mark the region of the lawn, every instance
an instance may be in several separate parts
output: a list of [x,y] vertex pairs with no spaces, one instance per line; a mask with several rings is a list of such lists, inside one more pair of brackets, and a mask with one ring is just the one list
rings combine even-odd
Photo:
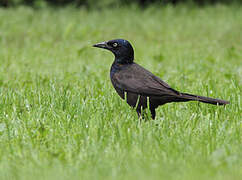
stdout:
[[[59,9],[33,9],[25,7],[5,9],[0,9],[0,179],[100,179],[113,179],[117,180],[130,179],[178,179],[185,180],[202,179],[239,180],[242,176],[242,146],[241,135],[242,131],[241,118],[242,114],[241,103],[242,77],[242,6],[232,6],[217,5],[198,8],[182,6],[153,7],[143,10],[134,7],[109,10],[90,10],[69,8]],[[224,107],[194,102],[168,104],[158,108],[156,120],[139,121],[135,111],[119,98],[112,86],[109,77],[109,72],[114,56],[108,51],[92,48],[93,43],[123,37],[131,42],[135,50],[135,61],[163,79],[173,87],[180,91],[229,100],[230,104]]]

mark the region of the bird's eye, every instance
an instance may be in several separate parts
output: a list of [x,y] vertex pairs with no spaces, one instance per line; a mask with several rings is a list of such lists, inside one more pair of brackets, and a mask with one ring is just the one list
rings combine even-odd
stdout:
[[116,42],[112,44],[113,47],[117,47],[118,45]]

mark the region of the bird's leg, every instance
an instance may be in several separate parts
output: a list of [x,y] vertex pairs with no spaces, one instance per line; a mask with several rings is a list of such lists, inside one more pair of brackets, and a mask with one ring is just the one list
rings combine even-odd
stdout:
[[[148,112],[147,111],[149,110],[145,109],[144,111],[141,107],[141,109],[136,109],[136,111],[138,115],[138,117],[140,121],[142,120],[146,121],[149,120],[149,116],[150,117]],[[153,116],[152,117],[153,119]]]
[[152,119],[154,120],[156,115],[155,108],[151,108],[150,110]]
[[136,109],[137,115],[138,113],[138,117],[140,121],[140,122],[144,120],[145,121],[147,121],[148,118],[146,113],[142,108],[140,109]]
[[139,120],[142,120],[143,118],[142,114],[140,109],[136,109],[136,110],[138,117]]

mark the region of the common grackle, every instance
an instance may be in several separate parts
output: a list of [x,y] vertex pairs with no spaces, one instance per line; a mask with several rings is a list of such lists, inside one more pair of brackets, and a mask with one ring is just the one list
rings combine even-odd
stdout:
[[111,51],[114,55],[115,59],[111,67],[110,74],[111,81],[115,89],[119,95],[122,99],[126,99],[128,104],[133,107],[135,107],[139,117],[142,116],[141,110],[149,107],[151,113],[152,119],[155,119],[156,114],[155,109],[159,106],[167,103],[174,102],[196,101],[217,105],[225,105],[230,103],[224,100],[217,99],[184,93],[182,93],[170,87],[169,85],[153,74],[139,65],[133,62],[134,60],[134,51],[131,45],[127,40],[121,39],[116,39],[108,41],[95,44],[94,47],[103,48]]

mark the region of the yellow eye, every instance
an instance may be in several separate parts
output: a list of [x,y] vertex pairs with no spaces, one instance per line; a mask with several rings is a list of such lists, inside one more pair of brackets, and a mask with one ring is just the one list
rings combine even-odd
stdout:
[[119,45],[116,43],[117,42],[113,43],[113,47],[117,47]]

